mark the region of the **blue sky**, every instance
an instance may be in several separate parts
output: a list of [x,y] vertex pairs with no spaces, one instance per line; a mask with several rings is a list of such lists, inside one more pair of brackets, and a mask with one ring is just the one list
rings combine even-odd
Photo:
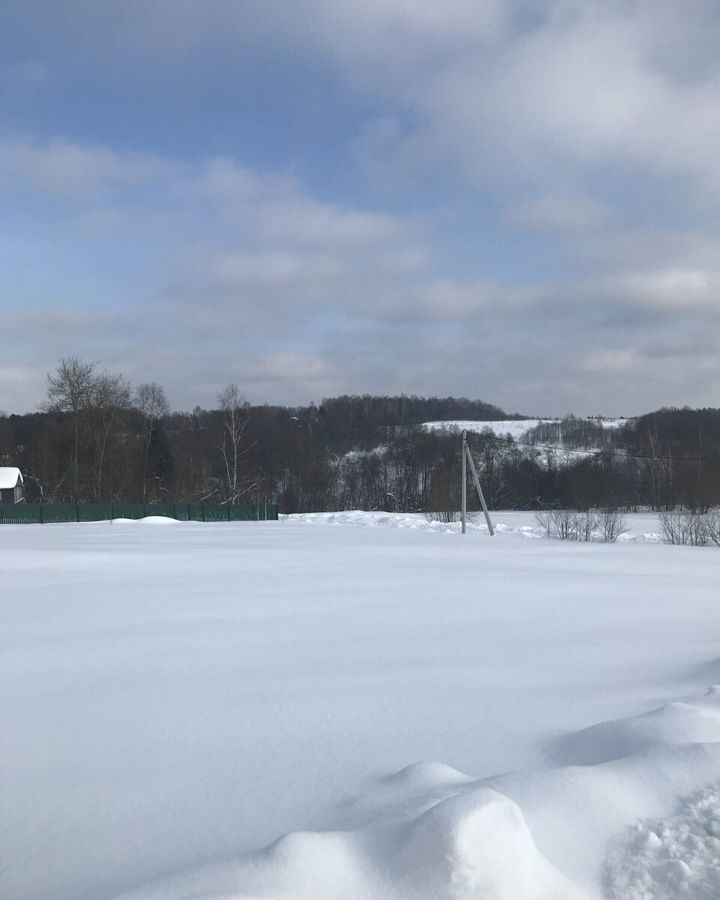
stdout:
[[0,9],[0,410],[33,410],[43,397],[45,376],[61,356],[78,355],[133,379],[161,381],[175,407],[212,406],[222,385],[234,380],[251,402],[297,403],[345,392],[452,394],[479,397],[530,414],[632,414],[665,404],[718,405],[720,121],[720,11],[712,0],[444,0],[276,0],[272,4],[251,0],[6,0]]

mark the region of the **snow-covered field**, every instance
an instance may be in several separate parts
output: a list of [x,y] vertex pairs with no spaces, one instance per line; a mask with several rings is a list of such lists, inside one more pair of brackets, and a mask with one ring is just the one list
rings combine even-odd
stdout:
[[[542,424],[554,424],[562,421],[558,419],[536,419],[483,421],[467,420],[437,421],[423,423],[422,427],[430,431],[464,431],[481,434],[487,429],[495,436],[505,438],[508,434],[516,441],[520,440],[528,431]],[[608,418],[600,419],[594,418],[589,421],[606,429],[615,430],[625,425],[628,419]]]
[[467,431],[471,433],[481,433],[487,429],[495,435],[503,438],[510,434],[513,440],[518,440],[522,437],[531,429],[543,423],[556,423],[558,419],[527,419],[523,420],[508,420],[482,421],[468,420],[436,421],[423,423],[422,427],[430,431]]
[[538,537],[532,514],[497,514],[498,534],[490,539],[479,525],[463,538],[456,528],[415,516],[346,513],[296,517],[276,523],[119,523],[0,527],[0,716],[0,896],[18,900],[110,900],[117,897],[208,900],[569,900],[604,897],[619,900],[717,899],[720,890],[720,693],[707,690],[720,676],[720,551],[657,544],[657,526],[650,516],[638,516],[623,544],[563,544]]

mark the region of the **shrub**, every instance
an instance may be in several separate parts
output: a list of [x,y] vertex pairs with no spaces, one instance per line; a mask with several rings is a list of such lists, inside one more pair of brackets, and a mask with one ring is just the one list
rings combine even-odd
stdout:
[[621,534],[627,531],[627,524],[625,519],[615,510],[579,512],[565,509],[548,511],[537,514],[536,521],[548,537],[561,540],[589,542],[596,540],[611,543],[616,541]]
[[666,542],[675,545],[681,545],[702,546],[708,544],[708,531],[705,515],[697,512],[683,511],[673,511],[660,512],[659,519],[660,525]]
[[602,511],[599,515],[599,526],[603,542],[612,543],[616,542],[619,537],[628,530],[627,519],[614,509],[608,509]]
[[432,521],[444,523],[451,523],[460,521],[461,517],[461,513],[457,511],[434,511],[426,513],[426,518],[428,521]]
[[571,510],[561,509],[540,513],[536,516],[536,520],[547,536],[553,538],[561,540],[578,540],[577,524],[576,520],[577,514]]
[[714,510],[707,513],[705,519],[706,534],[708,543],[712,543],[716,546],[720,546],[720,510]]

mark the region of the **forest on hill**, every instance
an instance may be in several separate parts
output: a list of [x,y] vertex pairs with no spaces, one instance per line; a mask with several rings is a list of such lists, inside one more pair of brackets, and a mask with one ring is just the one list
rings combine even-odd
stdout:
[[661,409],[606,429],[598,420],[572,417],[529,425],[520,439],[498,434],[498,420],[512,421],[517,436],[522,418],[485,401],[415,396],[340,396],[302,407],[247,404],[236,384],[222,389],[213,408],[174,413],[161,386],[151,382],[132,387],[125,379],[77,359],[65,359],[48,378],[48,391],[34,414],[0,416],[0,465],[17,465],[24,475],[27,501],[56,501],[232,503],[277,502],[283,512],[352,509],[441,512],[459,509],[459,435],[451,429],[428,430],[422,423],[464,421],[493,422],[493,429],[471,435],[471,445],[491,506],[508,509],[573,508],[652,509],[703,509],[720,505],[720,409]]

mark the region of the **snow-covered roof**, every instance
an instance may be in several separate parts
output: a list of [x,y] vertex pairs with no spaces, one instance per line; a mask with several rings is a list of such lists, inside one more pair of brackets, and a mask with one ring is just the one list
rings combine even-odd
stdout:
[[18,467],[0,467],[0,489],[11,489],[16,487],[18,480],[23,483],[22,475]]

